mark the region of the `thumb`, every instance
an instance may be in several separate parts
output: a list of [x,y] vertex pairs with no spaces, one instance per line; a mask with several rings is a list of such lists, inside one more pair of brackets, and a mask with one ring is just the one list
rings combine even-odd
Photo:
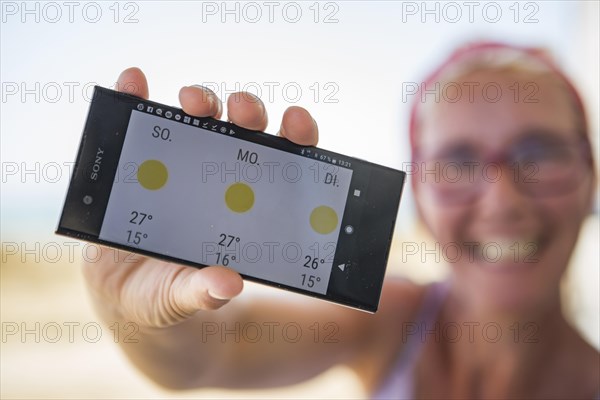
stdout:
[[198,269],[186,268],[175,278],[171,287],[171,293],[168,299],[172,306],[175,313],[183,317],[187,317],[201,310],[214,310],[220,308],[241,292],[243,288],[243,281],[240,275],[236,272],[228,268],[220,266],[210,266],[199,270]]

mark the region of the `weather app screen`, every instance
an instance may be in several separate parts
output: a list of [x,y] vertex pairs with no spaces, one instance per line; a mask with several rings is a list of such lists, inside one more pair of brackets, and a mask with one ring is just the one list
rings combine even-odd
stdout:
[[322,294],[326,294],[352,175],[350,169],[236,138],[234,129],[223,132],[209,122],[198,124],[177,120],[188,116],[161,116],[133,110],[128,125],[115,179],[111,191],[99,238],[105,240],[200,264],[226,266],[246,275]]

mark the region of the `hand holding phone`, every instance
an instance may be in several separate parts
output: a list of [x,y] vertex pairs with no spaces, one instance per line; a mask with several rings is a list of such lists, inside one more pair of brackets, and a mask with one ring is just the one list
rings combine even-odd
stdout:
[[[235,270],[221,266],[211,266],[200,269],[147,257],[139,254],[131,255],[123,251],[100,245],[101,257],[96,263],[86,262],[83,267],[84,276],[98,311],[107,320],[133,321],[143,328],[162,328],[181,322],[198,311],[218,309],[240,293],[243,287],[243,279]],[[183,87],[180,92],[180,101],[183,109],[192,116],[220,118],[222,113],[221,100],[213,93],[197,87]],[[261,101],[253,101],[250,96],[241,96],[228,104],[228,119],[239,125],[251,129],[264,130],[267,125],[266,111]],[[305,144],[317,144],[318,131],[309,113],[295,106],[285,114],[282,123],[282,129],[290,140]],[[148,83],[143,73],[137,68],[129,68],[120,75],[116,86],[120,91],[145,99],[149,97]]]
[[190,112],[96,86],[73,175],[57,233],[201,268],[214,264],[229,266],[246,278],[371,312],[377,309],[405,173],[316,147],[317,125],[307,111],[297,107],[288,108],[283,119],[280,135],[297,139],[302,145],[260,132],[267,123],[266,111],[260,100],[249,94],[233,94],[228,100],[230,124],[204,116],[221,114],[220,102],[213,93],[198,87],[183,88],[180,93],[182,103],[191,102]]

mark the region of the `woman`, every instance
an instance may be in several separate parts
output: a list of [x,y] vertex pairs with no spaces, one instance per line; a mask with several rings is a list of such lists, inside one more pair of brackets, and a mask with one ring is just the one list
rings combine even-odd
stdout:
[[[412,155],[418,170],[412,182],[421,219],[447,254],[453,272],[446,283],[421,286],[400,279],[386,278],[378,313],[371,315],[308,299],[301,304],[258,300],[249,303],[230,301],[242,291],[243,281],[237,273],[224,267],[208,267],[201,270],[140,257],[132,264],[105,247],[100,263],[83,267],[97,309],[106,322],[137,323],[136,343],[119,343],[136,366],[159,384],[177,389],[206,387],[249,388],[277,386],[300,382],[340,363],[354,368],[369,394],[379,398],[596,398],[600,392],[599,354],[567,322],[562,314],[559,284],[575,244],[581,224],[591,208],[596,178],[591,156],[585,114],[576,91],[544,55],[534,51],[493,44],[482,44],[460,49],[427,80],[416,99],[411,124]],[[291,321],[308,331],[334,326],[335,341],[307,334],[296,340],[241,340],[230,329],[249,323],[277,328]],[[265,130],[268,121],[263,103],[252,95],[237,93],[228,98],[228,120],[250,129]],[[301,145],[317,145],[318,127],[306,109],[291,106],[284,114],[279,134]],[[182,87],[179,97],[184,110],[191,115],[222,117],[221,101],[204,87]],[[118,87],[130,93],[147,99],[148,87],[142,71],[132,67],[121,74]]]

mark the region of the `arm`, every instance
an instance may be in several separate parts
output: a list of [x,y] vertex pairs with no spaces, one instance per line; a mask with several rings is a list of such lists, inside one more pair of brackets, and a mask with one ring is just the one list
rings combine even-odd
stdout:
[[[148,325],[139,311],[135,313],[128,307],[124,308],[107,299],[102,300],[97,288],[90,287],[97,310],[107,325],[117,321],[122,329],[127,322],[135,322],[139,327],[134,343],[121,340],[118,344],[137,368],[158,384],[171,389],[190,389],[204,387],[219,387],[231,389],[275,387],[297,383],[317,375],[335,365],[344,364],[355,370],[368,390],[378,385],[381,378],[395,359],[401,345],[402,323],[410,318],[421,295],[421,290],[413,284],[389,278],[385,282],[379,311],[373,315],[303,296],[300,301],[260,298],[234,298],[227,305],[216,310],[209,309],[218,307],[227,301],[204,299],[204,308],[181,322],[165,325]],[[107,265],[85,265],[98,270],[114,266],[124,270],[129,267],[113,263],[112,249],[105,249]],[[164,269],[176,268],[180,266],[164,264],[158,267]],[[140,257],[140,262],[154,263],[157,261]],[[150,272],[150,265],[146,271],[140,265],[139,270],[145,273]],[[159,306],[166,311],[171,305],[166,304]],[[120,338],[124,338],[130,331],[121,333]],[[149,299],[137,305],[149,304]],[[128,299],[122,305],[130,303],[133,299]],[[204,289],[198,288],[200,296]]]
[[[235,271],[222,267],[192,268],[138,256],[133,260],[104,247],[100,262],[84,265],[84,272],[96,309],[105,323],[119,322],[120,327],[131,321],[138,326],[137,343],[119,343],[126,354],[138,368],[158,383],[170,388],[185,388],[215,386],[232,388],[277,386],[304,380],[340,363],[354,365],[368,354],[373,343],[380,343],[378,335],[382,314],[375,316],[306,298],[300,303],[261,300],[249,302],[236,301],[226,304],[241,292],[244,282]],[[228,101],[228,119],[250,129],[265,130],[268,116],[261,101],[252,96],[233,94]],[[316,125],[308,112],[293,106],[284,113],[280,134],[300,144],[316,144],[318,134]],[[181,89],[180,99],[185,111],[191,115],[221,117],[221,103],[214,93],[195,87]],[[118,86],[131,94],[148,98],[148,89],[145,77],[139,69],[128,69],[119,77]],[[261,340],[236,340],[235,333],[222,336],[224,330],[236,330],[236,325],[242,327],[261,327],[263,336]],[[293,327],[284,334],[280,330],[288,325]],[[325,334],[335,334],[325,341]],[[297,337],[298,326],[302,335]]]

